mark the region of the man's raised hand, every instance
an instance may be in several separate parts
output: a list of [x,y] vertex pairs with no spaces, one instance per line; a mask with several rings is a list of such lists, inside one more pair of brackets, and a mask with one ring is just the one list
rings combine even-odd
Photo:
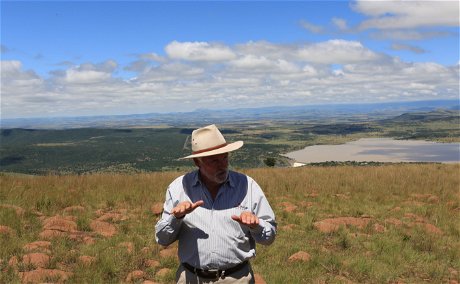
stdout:
[[171,215],[172,213],[175,217],[176,218],[181,218],[190,213],[198,207],[203,205],[204,203],[203,199],[193,203],[186,201],[181,202],[175,207],[171,210]]
[[253,229],[254,228],[256,228],[259,224],[259,218],[255,215],[248,211],[243,211],[240,216],[232,215],[231,218],[241,224],[248,226]]

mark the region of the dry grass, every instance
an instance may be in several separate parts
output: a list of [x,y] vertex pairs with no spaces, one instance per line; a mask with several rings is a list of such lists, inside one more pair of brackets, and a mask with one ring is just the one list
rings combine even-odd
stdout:
[[[276,213],[279,229],[277,240],[269,247],[258,246],[258,255],[253,261],[253,268],[269,283],[397,283],[447,283],[458,279],[460,263],[460,229],[458,224],[460,209],[460,165],[422,164],[399,164],[370,167],[339,166],[335,167],[307,167],[291,169],[255,169],[244,171],[257,180],[264,190]],[[0,225],[8,226],[12,231],[0,233],[0,283],[21,282],[20,272],[35,271],[36,265],[21,261],[27,252],[23,245],[43,239],[40,235],[44,229],[42,219],[57,215],[72,219],[81,237],[74,237],[69,233],[51,239],[50,249],[42,252],[51,258],[44,268],[72,272],[66,282],[75,283],[142,282],[145,278],[162,283],[172,283],[178,260],[155,243],[153,229],[158,216],[151,212],[151,206],[157,202],[163,202],[166,186],[181,173],[172,172],[129,175],[119,174],[105,174],[77,176],[24,176],[0,175]],[[354,220],[367,220],[364,226],[342,225],[329,232],[320,232],[317,221],[349,216]],[[95,219],[108,217],[107,222],[116,228],[116,233],[109,238],[95,233],[92,223]],[[307,252],[311,258],[307,261],[289,261],[289,257],[299,251]],[[82,211],[71,211],[64,209],[76,205],[84,207]],[[94,257],[91,263],[82,262],[82,256]],[[139,269],[143,274],[137,278],[130,273]],[[58,276],[51,276],[40,281],[59,280]],[[83,240],[82,235],[93,240],[88,242]],[[6,205],[19,206],[22,211]]]

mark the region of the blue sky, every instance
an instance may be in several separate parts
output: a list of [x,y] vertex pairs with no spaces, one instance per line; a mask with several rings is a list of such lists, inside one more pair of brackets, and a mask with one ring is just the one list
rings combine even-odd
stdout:
[[396,1],[297,1],[293,2],[259,1],[206,1],[160,2],[156,1],[122,2],[1,1],[1,118],[124,114],[158,112],[190,111],[200,108],[226,108],[316,104],[454,99],[459,97],[459,1]]

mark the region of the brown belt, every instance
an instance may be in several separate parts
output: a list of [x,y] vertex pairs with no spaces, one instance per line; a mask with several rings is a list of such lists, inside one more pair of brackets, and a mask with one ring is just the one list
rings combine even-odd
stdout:
[[238,271],[245,267],[247,264],[248,266],[248,261],[245,261],[233,267],[223,270],[218,269],[216,270],[205,270],[196,268],[187,263],[182,263],[183,266],[188,270],[193,273],[202,278],[208,279],[212,279],[225,278],[225,276],[229,275]]

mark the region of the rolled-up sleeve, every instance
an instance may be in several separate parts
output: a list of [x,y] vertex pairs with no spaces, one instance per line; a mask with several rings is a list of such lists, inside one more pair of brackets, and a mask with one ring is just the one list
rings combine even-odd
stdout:
[[256,228],[250,229],[251,234],[255,241],[263,245],[270,245],[275,240],[276,234],[276,229],[277,225],[275,219],[275,215],[268,201],[259,185],[255,181],[251,179],[249,182],[249,188],[251,192],[252,196],[253,206],[253,212],[259,219],[259,224]]

